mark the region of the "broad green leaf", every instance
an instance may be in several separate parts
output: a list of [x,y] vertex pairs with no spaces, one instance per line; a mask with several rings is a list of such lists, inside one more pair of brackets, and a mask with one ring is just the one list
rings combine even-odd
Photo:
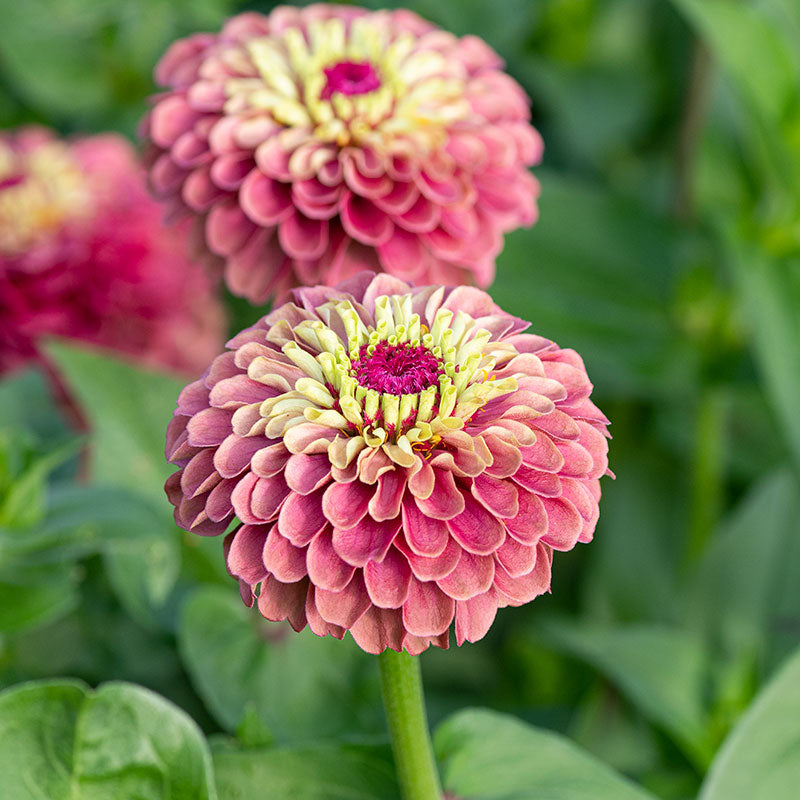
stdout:
[[132,684],[108,683],[93,691],[77,681],[55,681],[24,684],[0,693],[0,768],[4,796],[16,800],[118,800],[125,797],[140,800],[216,800],[210,755],[204,737],[194,722],[181,710],[156,694]]
[[754,355],[762,373],[767,394],[785,434],[788,447],[800,468],[800,416],[797,412],[797,405],[800,394],[800,357],[797,352],[800,339],[800,260],[771,260],[751,249],[732,246],[729,250],[729,259],[738,286],[739,296],[750,322]]
[[230,731],[236,731],[249,713],[253,713],[278,742],[302,742],[334,736],[345,730],[375,728],[374,713],[381,705],[377,692],[375,660],[362,652],[348,639],[319,638],[307,629],[298,635],[285,624],[268,623],[253,609],[246,609],[232,581],[230,587],[204,587],[195,591],[186,601],[178,634],[181,655],[195,687],[219,722]]
[[722,746],[703,785],[699,800],[795,800],[800,782],[800,651],[796,651],[781,670],[760,693]]
[[283,748],[238,750],[228,747],[214,748],[214,764],[219,797],[225,800],[250,800],[254,797],[265,796],[279,800],[375,800],[400,800],[390,750],[388,746],[338,744],[295,749]]
[[183,382],[170,376],[138,367],[88,348],[64,342],[51,342],[47,349],[72,392],[88,416],[91,428],[91,470],[94,481],[98,484],[120,486],[144,497],[163,520],[162,535],[140,541],[130,540],[110,545],[106,555],[109,573],[116,590],[130,612],[147,625],[157,621],[159,610],[177,579],[180,565],[180,542],[163,489],[164,482],[171,470],[164,457],[165,432]]
[[618,687],[641,712],[668,732],[700,768],[706,767],[714,750],[708,736],[708,715],[704,703],[704,695],[712,666],[710,654],[700,638],[680,629],[642,625],[623,628],[608,628],[587,625],[577,626],[564,621],[549,624],[545,630],[548,641],[593,665]]
[[588,800],[653,800],[652,796],[583,751],[560,735],[530,726],[510,716],[483,709],[469,709],[457,713],[439,726],[434,736],[434,746],[445,791],[463,800]]
[[24,530],[7,531],[0,528],[0,559],[7,563],[10,559],[17,563],[34,564],[56,563],[76,559],[95,552],[104,552],[113,541],[138,541],[145,538],[152,538],[164,529],[162,521],[147,503],[135,494],[115,487],[76,485],[59,482],[48,491],[44,520]]
[[24,576],[0,575],[0,633],[11,634],[34,629],[55,621],[66,615],[76,607],[79,600],[77,591],[78,577],[72,569],[60,567],[54,567],[36,580],[29,580]]
[[531,330],[579,351],[586,361],[593,381],[607,389],[652,393],[653,387],[671,391],[678,374],[686,371],[685,351],[671,326],[668,309],[680,242],[677,228],[644,210],[641,205],[586,183],[542,171],[541,219],[530,230],[519,230],[507,236],[505,248],[498,260],[496,281],[492,288],[492,297],[502,308],[532,322]]
[[32,368],[5,375],[0,378],[0,430],[18,431],[23,430],[33,433],[43,441],[62,441],[68,432],[65,422],[58,410],[52,396],[51,388],[40,369]]
[[78,442],[73,440],[37,458],[19,475],[13,479],[0,503],[0,527],[25,528],[41,519],[45,511],[45,492],[47,479],[51,472],[77,452]]
[[778,120],[796,95],[798,60],[777,22],[753,3],[724,0],[673,0],[712,48],[717,57],[745,94],[750,104],[769,119]]
[[781,616],[795,616],[800,613],[800,599],[796,593],[800,578],[800,543],[797,536],[797,521],[800,514],[800,489],[796,475],[790,469],[779,469],[755,484],[715,535],[693,578],[685,598],[687,619],[709,635],[719,638],[729,651],[758,649],[776,628]]
[[169,516],[169,507],[164,498],[163,485],[171,470],[164,457],[165,431],[174,411],[177,397],[186,382],[165,374],[133,365],[127,362],[84,346],[61,341],[50,343],[47,348],[72,393],[88,416],[92,432],[91,472],[96,483],[122,486],[152,499],[156,507]]

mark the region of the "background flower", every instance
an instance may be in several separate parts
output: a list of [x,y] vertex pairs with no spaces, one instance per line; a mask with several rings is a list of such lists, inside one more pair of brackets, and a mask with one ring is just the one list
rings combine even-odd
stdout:
[[109,133],[65,143],[43,128],[31,127],[0,134],[0,371],[36,357],[38,337],[49,334],[72,337],[124,352],[143,362],[190,373],[199,371],[218,349],[224,329],[224,312],[206,275],[186,258],[186,227],[170,230],[162,228],[159,208],[146,194],[143,174],[132,147],[121,137]]
[[256,591],[263,616],[341,638],[348,629],[363,649],[376,653],[388,647],[417,654],[432,644],[447,648],[449,627],[454,620],[457,643],[484,637],[499,607],[524,604],[549,588],[552,553],[591,540],[598,516],[599,478],[608,472],[606,419],[589,398],[592,388],[579,355],[539,336],[523,333],[528,324],[500,310],[486,293],[473,288],[412,287],[395,278],[363,273],[334,290],[319,287],[295,291],[296,304],[288,302],[233,339],[201,379],[183,390],[168,434],[167,457],[181,467],[166,483],[178,525],[207,536],[225,532],[235,514],[242,524],[226,538],[228,570],[239,579],[245,601],[252,605]]
[[196,217],[198,238],[224,268],[226,281],[233,292],[259,303],[298,284],[335,283],[367,267],[419,282],[490,284],[504,232],[535,222],[538,184],[526,168],[541,159],[542,140],[529,123],[528,101],[521,87],[503,71],[499,56],[476,36],[455,37],[406,10],[371,12],[350,6],[314,5],[304,8],[280,7],[267,16],[249,12],[230,19],[218,35],[199,34],[174,43],[158,65],[155,79],[169,90],[156,98],[142,129],[149,143],[150,181],[156,196],[167,202],[170,218]]

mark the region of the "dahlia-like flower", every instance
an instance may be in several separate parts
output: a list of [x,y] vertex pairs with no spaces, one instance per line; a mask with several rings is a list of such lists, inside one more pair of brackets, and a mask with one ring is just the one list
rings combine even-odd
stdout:
[[198,373],[220,349],[224,327],[224,313],[202,268],[191,264],[186,257],[186,230],[165,230],[161,224],[161,209],[147,194],[144,176],[130,144],[117,135],[100,135],[65,143],[43,128],[29,127],[13,132],[0,132],[0,372],[36,356],[39,337],[49,334],[76,338],[124,352],[145,363]]
[[484,637],[499,607],[524,604],[549,589],[552,553],[591,540],[598,515],[599,478],[608,472],[606,419],[589,398],[592,388],[579,355],[524,331],[528,324],[500,310],[484,292],[474,288],[412,287],[392,276],[363,273],[334,289],[319,287],[295,290],[295,298],[231,340],[200,380],[184,388],[167,434],[167,457],[180,468],[165,485],[179,526],[206,536],[224,533],[236,515],[237,525],[225,540],[228,569],[239,581],[244,600],[271,620],[288,620],[297,631],[308,624],[316,634],[343,637],[347,629],[363,649],[376,654],[388,647],[417,654],[432,644],[447,648],[453,620],[458,644]]
[[529,123],[528,101],[521,87],[503,71],[501,58],[476,36],[457,38],[405,10],[371,12],[356,7],[319,4],[305,8],[279,7],[268,16],[248,12],[230,19],[218,35],[199,34],[174,43],[156,68],[156,81],[170,90],[156,97],[142,130],[149,143],[150,179],[155,195],[166,202],[172,218],[195,217],[197,238],[223,271],[231,291],[258,303],[298,285],[335,284],[366,268],[421,282],[489,285],[504,232],[535,222],[538,184],[526,167],[541,160],[542,140]]

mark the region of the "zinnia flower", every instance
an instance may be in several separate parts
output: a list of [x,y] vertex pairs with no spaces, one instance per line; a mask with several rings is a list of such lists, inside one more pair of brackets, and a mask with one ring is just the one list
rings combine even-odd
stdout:
[[65,143],[43,128],[31,127],[0,134],[0,372],[37,356],[37,342],[42,335],[52,334],[80,339],[129,354],[142,362],[197,374],[222,345],[224,314],[201,267],[192,265],[186,257],[186,230],[165,230],[160,222],[161,209],[147,194],[144,176],[130,144],[117,135],[100,135]]
[[174,43],[156,68],[156,81],[170,90],[157,97],[142,129],[149,142],[150,182],[156,197],[166,201],[172,217],[194,216],[199,238],[220,265],[231,290],[257,304],[296,285],[335,284],[366,268],[421,282],[489,285],[504,232],[535,222],[538,184],[526,167],[541,160],[542,140],[529,123],[528,101],[521,87],[503,71],[500,57],[476,36],[457,38],[405,10],[371,12],[355,7],[318,4],[306,8],[280,7],[267,16],[249,12],[230,19],[218,35],[199,34]]
[[181,467],[165,485],[179,525],[203,535],[225,533],[235,515],[240,522],[225,540],[228,570],[239,580],[244,600],[271,620],[288,620],[297,631],[308,624],[316,634],[343,637],[347,629],[363,649],[376,654],[388,647],[417,654],[432,644],[445,648],[453,620],[458,644],[484,637],[499,607],[523,605],[549,589],[552,553],[591,540],[598,516],[599,478],[608,472],[606,419],[589,398],[592,388],[579,355],[537,335],[522,333],[528,324],[504,312],[477,288],[412,287],[392,276],[363,273],[333,290],[322,287],[295,290],[295,298],[231,340],[200,380],[184,388],[167,435],[167,458]]

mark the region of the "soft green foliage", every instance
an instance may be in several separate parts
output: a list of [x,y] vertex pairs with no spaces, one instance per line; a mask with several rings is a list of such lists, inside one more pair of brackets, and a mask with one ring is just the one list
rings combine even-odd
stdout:
[[652,800],[652,796],[629,783],[558,735],[534,728],[510,717],[485,710],[464,710],[440,725],[434,737],[434,745],[440,765],[444,789],[465,800],[472,798],[487,800],[520,800],[534,796],[543,800],[579,800],[590,797],[594,800]]
[[[508,235],[491,292],[498,303],[585,359],[598,403],[613,421],[610,457],[616,480],[605,479],[596,541],[556,557],[552,593],[524,608],[502,610],[485,641],[421,657],[444,787],[460,799],[549,799],[786,800],[797,795],[800,730],[800,413],[800,4],[795,0],[469,0],[408,0],[408,6],[458,34],[477,33],[495,47],[532,98],[533,118],[546,143],[537,226]],[[353,645],[267,623],[243,606],[223,564],[221,539],[190,536],[175,528],[165,493],[164,431],[186,378],[145,370],[74,343],[47,344],[47,364],[0,377],[0,687],[0,773],[1,800],[208,799],[390,800],[399,796],[379,702],[377,665]],[[153,87],[152,66],[170,41],[194,31],[219,29],[223,17],[251,7],[266,12],[274,3],[233,0],[0,0],[0,125],[43,123],[69,134],[116,129],[132,137]],[[74,431],[53,390],[55,373],[83,412],[89,431]],[[228,297],[232,330],[240,330],[264,311]]]
[[0,770],[3,776],[3,792],[11,800],[115,800],[134,797],[138,800],[216,800],[209,749],[197,725],[175,706],[147,690],[129,684],[108,683],[93,691],[78,682],[56,681],[26,684],[0,693],[0,740],[6,744],[0,749]]
[[[249,721],[250,727],[258,720],[265,732],[281,743],[295,743],[334,737],[351,730],[380,728],[379,698],[373,661],[350,641],[320,640],[309,631],[296,635],[284,626],[266,622],[255,610],[247,610],[230,586],[225,588],[210,587],[197,589],[184,603],[178,643],[193,682],[209,709],[224,727],[233,732]],[[338,698],[335,704],[328,703],[331,697]]]

